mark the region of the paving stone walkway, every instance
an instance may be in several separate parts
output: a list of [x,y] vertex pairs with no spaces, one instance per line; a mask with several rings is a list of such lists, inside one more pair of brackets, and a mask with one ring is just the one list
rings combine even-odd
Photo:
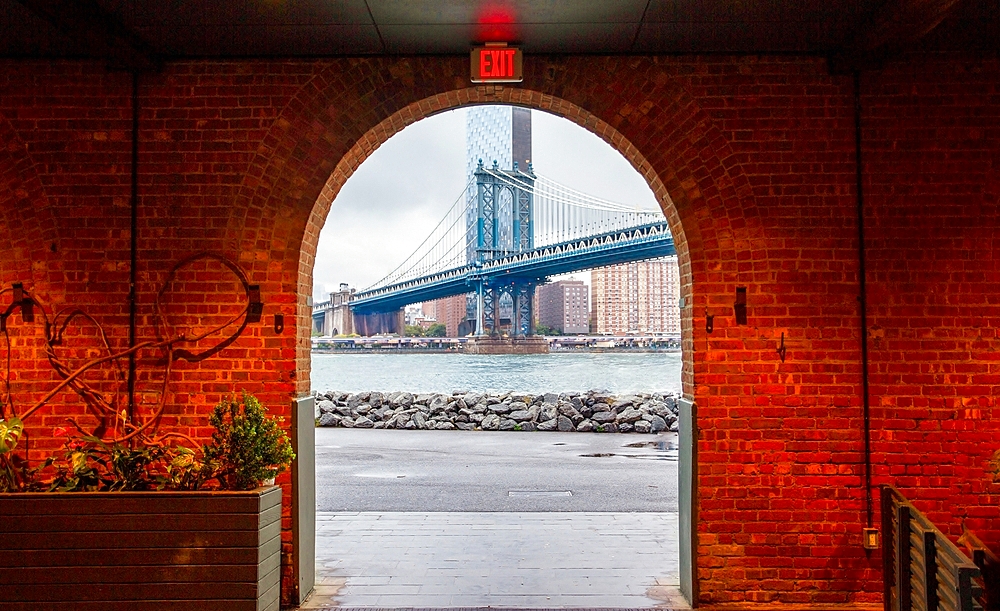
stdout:
[[677,513],[527,512],[340,512],[317,514],[317,591],[301,609],[322,609],[360,607],[401,608],[642,608],[687,608],[679,592]]

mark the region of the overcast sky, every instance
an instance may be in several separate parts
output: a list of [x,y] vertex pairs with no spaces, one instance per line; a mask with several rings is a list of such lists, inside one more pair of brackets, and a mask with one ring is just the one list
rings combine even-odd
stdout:
[[[360,290],[381,279],[415,250],[462,193],[466,182],[465,109],[457,109],[419,121],[391,138],[371,155],[348,180],[334,202],[320,237],[314,275],[314,300],[324,302],[342,281]],[[590,195],[646,209],[658,209],[655,198],[645,181],[621,155],[597,136],[569,121],[540,111],[532,110],[533,166],[535,173]],[[589,279],[578,273],[577,278]]]

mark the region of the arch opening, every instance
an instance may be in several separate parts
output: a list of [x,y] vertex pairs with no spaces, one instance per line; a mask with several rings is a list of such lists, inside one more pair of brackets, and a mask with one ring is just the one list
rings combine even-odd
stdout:
[[[667,221],[674,238],[681,274],[681,301],[692,302],[691,262],[681,218],[665,185],[642,154],[617,130],[580,107],[562,100],[525,90],[510,90],[500,95],[485,95],[481,89],[469,89],[415,103],[395,113],[367,131],[338,162],[312,208],[301,249],[298,296],[310,295],[320,231],[330,215],[331,207],[340,190],[358,167],[380,146],[411,123],[449,110],[479,104],[506,104],[547,112],[568,120],[600,137],[628,161],[646,181]],[[683,395],[689,399],[694,397],[690,309],[682,309],[683,364],[682,387]],[[313,325],[299,323],[299,344],[303,345],[302,328],[307,330],[305,341],[309,341]],[[301,384],[312,379],[308,366],[297,373]],[[689,531],[694,525],[689,511],[687,523]],[[693,575],[688,557],[686,570]],[[688,465],[687,473],[693,473],[693,465]]]

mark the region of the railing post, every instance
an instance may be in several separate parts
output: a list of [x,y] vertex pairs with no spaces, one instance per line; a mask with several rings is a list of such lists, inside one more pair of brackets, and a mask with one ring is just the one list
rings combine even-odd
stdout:
[[960,567],[958,570],[958,590],[960,611],[974,611],[973,596],[973,588],[972,579],[976,576],[974,569]]
[[896,561],[897,569],[896,573],[897,579],[896,586],[899,603],[899,611],[912,611],[911,557],[910,530],[910,511],[908,506],[902,504],[896,507],[897,520],[896,543]]
[[935,532],[931,531],[927,531],[923,533],[924,545],[924,564],[925,602],[927,611],[937,611],[938,605],[937,582],[937,559],[936,548],[937,538]]
[[882,485],[880,495],[882,535],[883,583],[883,611],[895,611],[892,606],[893,588],[896,581],[894,554],[896,550],[893,520],[893,494],[891,488]]

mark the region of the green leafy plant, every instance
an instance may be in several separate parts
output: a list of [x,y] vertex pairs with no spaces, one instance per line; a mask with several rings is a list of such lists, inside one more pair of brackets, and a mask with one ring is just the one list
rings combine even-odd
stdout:
[[[51,491],[71,492],[76,491],[117,491],[173,489],[198,489],[211,475],[211,468],[206,469],[203,461],[197,461],[194,450],[181,446],[172,446],[162,441],[138,437],[128,444],[115,441],[109,442],[84,432],[77,427],[80,432],[79,436],[67,440],[61,460],[49,462],[55,464],[55,475],[47,488]],[[67,435],[67,428],[61,427],[55,431],[57,435]]]
[[239,401],[234,397],[222,400],[213,411],[209,421],[215,428],[212,438],[212,443],[204,448],[205,459],[218,465],[215,475],[223,486],[233,489],[245,490],[254,488],[288,468],[295,456],[289,438],[280,425],[283,419],[268,417],[266,408],[253,396],[244,392]]
[[14,453],[23,431],[23,422],[14,416],[6,420],[0,420],[0,492],[26,492],[39,490],[43,487],[37,480],[37,472],[50,465],[51,459],[36,467],[30,467],[27,461]]

